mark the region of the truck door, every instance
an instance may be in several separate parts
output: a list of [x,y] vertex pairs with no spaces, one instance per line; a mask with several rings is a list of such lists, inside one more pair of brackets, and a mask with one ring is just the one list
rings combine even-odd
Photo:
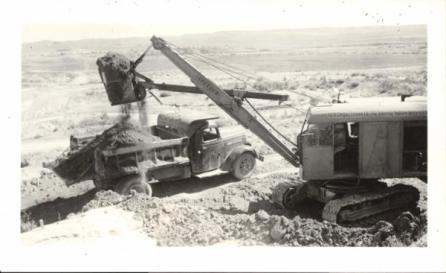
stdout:
[[193,152],[192,165],[192,169],[193,173],[200,173],[217,169],[221,164],[223,159],[222,152],[224,149],[224,144],[221,139],[219,132],[217,128],[206,128],[196,132],[195,139],[195,151]]
[[387,172],[388,135],[387,122],[364,122],[360,123],[359,144],[360,142],[359,154],[359,173],[361,178],[376,178],[385,177]]

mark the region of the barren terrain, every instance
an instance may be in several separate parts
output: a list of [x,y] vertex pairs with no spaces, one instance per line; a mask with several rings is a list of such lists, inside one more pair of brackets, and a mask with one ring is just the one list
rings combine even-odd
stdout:
[[[221,244],[246,245],[335,246],[426,246],[426,185],[417,179],[394,180],[385,182],[412,184],[421,191],[420,215],[405,214],[370,227],[344,227],[320,221],[317,215],[321,208],[320,203],[310,202],[295,212],[287,212],[274,206],[270,201],[272,188],[279,182],[297,181],[298,171],[248,131],[247,138],[265,157],[265,162],[259,162],[253,176],[240,182],[225,174],[154,185],[154,198],[138,195],[124,197],[108,191],[95,192],[91,180],[68,187],[45,165],[68,148],[70,134],[83,135],[98,134],[116,122],[119,108],[110,106],[95,66],[96,58],[111,50],[120,52],[134,59],[150,44],[148,38],[59,42],[46,41],[24,44],[22,48],[22,229],[24,240],[29,242],[32,232],[43,234],[42,229],[71,220],[73,225],[86,214],[108,205],[111,211],[123,209],[134,213],[141,224],[138,230],[158,245],[167,246],[217,245]],[[424,26],[399,27],[307,30],[204,34],[164,38],[186,49],[182,53],[197,52],[254,73],[256,77],[247,84],[236,80],[199,62],[190,59],[204,74],[221,86],[227,88],[241,87],[289,95],[291,100],[280,106],[273,102],[250,100],[266,118],[288,137],[294,139],[299,131],[308,107],[317,103],[331,100],[338,90],[342,92],[342,98],[380,97],[405,93],[426,96],[426,30]],[[150,123],[155,124],[157,113],[165,111],[198,110],[219,115],[226,131],[240,129],[238,125],[203,95],[184,94],[155,91],[162,101],[162,105],[152,98],[148,98]],[[138,70],[158,83],[191,84],[188,79],[159,53],[152,50]],[[52,239],[63,242],[66,235],[61,234]],[[99,218],[103,210],[98,210],[94,217]]]

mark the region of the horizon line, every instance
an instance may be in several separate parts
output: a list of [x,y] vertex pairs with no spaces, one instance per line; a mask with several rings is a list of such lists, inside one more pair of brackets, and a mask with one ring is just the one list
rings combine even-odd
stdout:
[[[210,35],[219,33],[230,32],[251,32],[274,31],[300,30],[321,29],[336,29],[359,28],[369,28],[392,27],[404,27],[427,26],[427,24],[421,24],[409,24],[375,25],[364,25],[342,26],[310,26],[299,28],[300,27],[292,28],[276,28],[256,30],[255,29],[249,30],[245,30],[241,29],[239,30],[234,29],[230,30],[222,30],[207,32],[193,32],[177,34],[173,34],[163,35],[165,37],[178,37],[192,35]],[[110,40],[129,39],[133,39],[149,37],[156,34],[151,34],[146,36],[129,36],[115,37],[93,38],[70,39],[58,40],[45,39],[39,40],[23,42],[22,40],[22,45],[37,43],[50,42],[75,42],[91,40]],[[87,24],[63,24],[66,25],[89,25]],[[22,34],[23,32],[23,25],[22,27]]]

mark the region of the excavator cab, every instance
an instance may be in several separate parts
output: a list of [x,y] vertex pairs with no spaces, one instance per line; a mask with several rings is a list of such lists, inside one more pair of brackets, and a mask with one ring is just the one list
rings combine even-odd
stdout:
[[323,203],[322,216],[323,220],[351,225],[367,225],[374,222],[381,217],[390,216],[405,210],[415,211],[419,196],[418,190],[414,187],[402,184],[389,186],[379,180],[387,178],[417,177],[427,183],[427,113],[426,100],[407,99],[399,101],[398,98],[368,98],[361,101],[313,107],[309,109],[301,132],[298,137],[301,178],[307,182],[293,184],[287,183],[279,184],[273,191],[274,202],[288,209],[296,209],[301,201],[308,198]]
[[427,177],[427,117],[426,102],[408,100],[402,101],[372,102],[336,104],[324,106],[317,106],[310,109],[307,118],[305,127],[298,138],[302,168],[301,176],[305,180],[367,179],[406,177]]

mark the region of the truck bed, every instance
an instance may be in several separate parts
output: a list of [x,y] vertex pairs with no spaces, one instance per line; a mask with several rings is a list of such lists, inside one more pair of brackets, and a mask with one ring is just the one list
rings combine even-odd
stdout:
[[[120,147],[113,149],[106,149],[104,144],[116,128],[116,125],[95,136],[70,137],[70,147],[53,162],[53,170],[58,176],[62,178],[67,186],[88,180],[92,180],[96,176],[95,165],[95,150],[100,148],[106,157],[128,157],[124,154],[132,154],[139,155],[133,163],[133,168],[127,163],[119,167],[119,160],[111,160],[105,167],[106,171],[110,171],[110,176],[118,176],[120,171],[126,173],[135,171],[137,161],[146,160],[149,158],[158,162],[166,161],[168,162],[174,160],[177,156],[186,157],[184,146],[187,145],[179,136],[160,129],[156,126],[151,126],[152,135],[144,136],[139,136],[139,143],[132,145],[124,145],[127,147]],[[119,149],[123,149],[120,154],[116,153]],[[155,155],[150,155],[151,151],[155,151]],[[144,150],[144,156],[140,152]],[[118,162],[118,166],[111,166],[116,164]]]

